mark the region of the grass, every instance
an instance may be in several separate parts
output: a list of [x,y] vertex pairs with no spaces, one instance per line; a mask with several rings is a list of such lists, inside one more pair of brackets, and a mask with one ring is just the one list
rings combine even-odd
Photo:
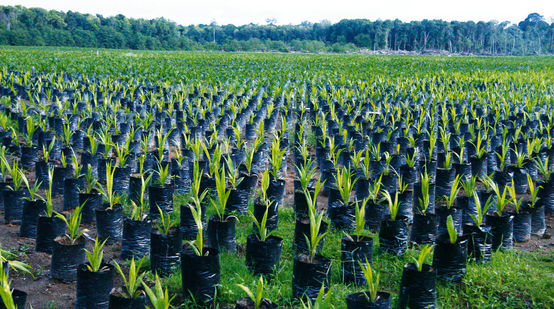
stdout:
[[[468,263],[467,273],[461,283],[455,284],[437,281],[437,303],[439,308],[554,308],[554,252],[550,251],[535,252],[509,251],[494,253],[490,262],[486,264]],[[280,266],[272,280],[266,284],[264,295],[283,308],[297,308],[298,304],[291,303],[292,261],[295,254],[292,248],[294,229],[294,214],[291,208],[283,207],[279,213],[279,228],[274,234],[283,238],[283,248]],[[232,305],[238,298],[247,296],[236,284],[244,284],[252,289],[255,287],[257,278],[250,273],[244,263],[244,253],[240,251],[236,253],[222,253],[220,257],[221,271],[221,285],[218,291],[218,302],[222,305]],[[378,236],[374,240],[374,249],[373,266],[381,275],[380,291],[390,292],[396,304],[403,266],[417,256],[418,250],[410,248],[402,257],[378,253]],[[332,281],[333,285],[332,302],[336,309],[346,308],[345,299],[346,295],[364,290],[364,288],[340,283],[340,243],[344,233],[337,231],[330,231],[327,236],[322,254],[333,259],[332,268]],[[247,235],[253,231],[251,220],[246,216],[239,216],[237,231],[237,241],[239,245],[245,245]],[[180,270],[166,279],[166,283],[171,293],[177,294],[176,304],[181,300],[181,285]]]

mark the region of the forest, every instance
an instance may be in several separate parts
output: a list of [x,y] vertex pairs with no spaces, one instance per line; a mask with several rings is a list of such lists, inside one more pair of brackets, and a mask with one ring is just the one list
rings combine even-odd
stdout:
[[433,50],[461,54],[492,55],[544,55],[553,53],[554,23],[549,23],[540,13],[532,13],[516,25],[506,21],[456,21],[428,20],[405,22],[394,20],[345,19],[333,24],[327,21],[315,22],[303,22],[297,25],[276,25],[274,20],[268,20],[267,24],[221,25],[216,23],[184,26],[163,18],[149,20],[129,18],[121,14],[107,17],[70,11],[64,12],[39,8],[28,8],[19,6],[0,6],[0,44],[22,46],[65,46],[141,50],[194,50],[308,52],[356,52],[362,50],[409,51],[419,52]]

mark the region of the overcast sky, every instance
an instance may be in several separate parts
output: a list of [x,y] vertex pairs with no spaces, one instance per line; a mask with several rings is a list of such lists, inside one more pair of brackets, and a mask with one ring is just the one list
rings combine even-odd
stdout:
[[490,20],[518,22],[524,19],[530,12],[537,12],[542,15],[549,21],[554,18],[554,0],[403,0],[341,0],[277,0],[199,0],[193,1],[183,0],[19,0],[0,0],[0,5],[19,5],[66,11],[70,10],[84,13],[101,14],[106,17],[122,14],[128,17],[152,19],[158,17],[164,17],[183,25],[196,24],[208,24],[215,20],[218,24],[232,24],[239,25],[251,23],[265,24],[267,19],[275,19],[277,24],[297,24],[303,21],[317,22],[323,20],[337,22],[342,19],[363,18],[372,20],[383,19],[398,19],[405,21],[428,19],[488,21]]

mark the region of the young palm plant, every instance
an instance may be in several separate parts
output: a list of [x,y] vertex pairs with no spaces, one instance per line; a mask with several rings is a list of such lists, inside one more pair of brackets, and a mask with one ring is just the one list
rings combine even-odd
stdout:
[[146,306],[147,309],[169,309],[171,305],[171,301],[175,298],[175,294],[173,297],[169,297],[169,294],[167,288],[165,290],[162,288],[162,284],[160,278],[156,273],[155,280],[155,286],[153,290],[148,287],[143,281],[142,283],[143,287],[150,300],[152,307]]
[[140,273],[141,267],[142,267],[143,259],[139,260],[138,264],[133,257],[130,262],[129,267],[128,276],[126,276],[121,267],[116,261],[113,261],[113,265],[118,272],[124,284],[123,288],[118,290],[120,295],[125,298],[130,299],[135,299],[145,294],[140,287],[143,281],[143,278],[146,274],[146,272]]

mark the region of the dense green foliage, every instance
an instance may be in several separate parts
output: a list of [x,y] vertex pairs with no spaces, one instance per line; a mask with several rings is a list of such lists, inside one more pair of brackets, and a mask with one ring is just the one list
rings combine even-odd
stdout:
[[511,25],[507,22],[466,22],[434,20],[413,21],[408,23],[398,20],[370,21],[366,19],[346,19],[334,24],[325,21],[317,23],[304,22],[298,25],[226,25],[206,24],[182,26],[162,18],[150,20],[128,18],[120,14],[112,18],[69,11],[67,13],[34,8],[3,6],[0,10],[0,44],[9,45],[46,46],[66,46],[166,50],[203,50],[248,51],[320,51],[343,52],[361,49],[380,50],[400,50],[415,51],[431,49],[460,53],[523,55],[553,53],[554,23],[548,24],[540,14],[533,13],[517,25]]

